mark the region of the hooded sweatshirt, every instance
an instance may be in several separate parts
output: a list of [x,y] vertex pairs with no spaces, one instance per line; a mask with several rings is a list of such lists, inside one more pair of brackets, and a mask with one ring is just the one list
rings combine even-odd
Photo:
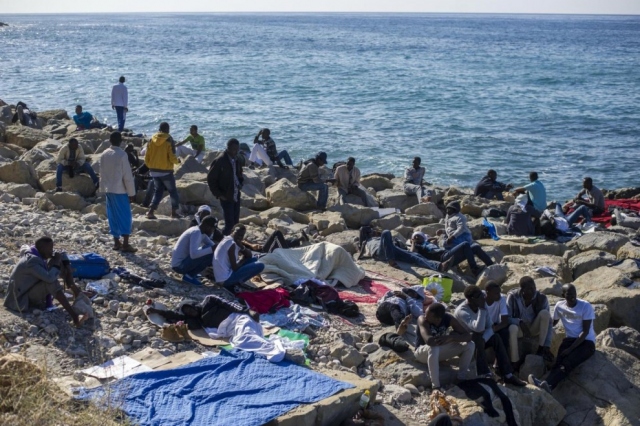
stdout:
[[179,162],[175,154],[175,147],[173,141],[168,133],[159,132],[153,135],[147,147],[147,150],[145,154],[145,165],[153,172],[173,172],[173,166]]
[[457,238],[465,234],[469,234],[468,238],[471,239],[471,233],[467,225],[467,220],[465,216],[460,213],[461,207],[459,201],[453,201],[446,205],[447,209],[452,208],[455,212],[452,214],[447,214],[445,218],[445,231],[448,238],[452,237]]

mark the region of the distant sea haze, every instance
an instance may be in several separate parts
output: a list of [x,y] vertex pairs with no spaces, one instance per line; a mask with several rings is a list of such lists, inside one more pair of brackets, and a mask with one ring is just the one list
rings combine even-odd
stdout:
[[528,182],[528,171],[537,170],[550,199],[564,200],[578,193],[583,176],[591,176],[600,188],[639,186],[638,163],[640,148],[640,17],[614,16],[448,15],[397,14],[127,14],[123,15],[0,15],[11,26],[0,28],[2,72],[0,98],[11,104],[22,100],[36,110],[64,108],[72,115],[76,103],[112,125],[117,119],[110,106],[110,91],[120,75],[126,75],[130,101],[127,128],[151,135],[162,121],[168,121],[177,140],[186,137],[190,124],[197,124],[210,149],[220,149],[231,136],[249,144],[262,126],[270,128],[279,149],[287,149],[295,161],[326,150],[330,164],[354,156],[363,173],[376,171],[401,175],[414,156],[421,156],[427,169],[426,179],[433,183],[472,186],[491,168],[498,171],[499,180],[519,186]]

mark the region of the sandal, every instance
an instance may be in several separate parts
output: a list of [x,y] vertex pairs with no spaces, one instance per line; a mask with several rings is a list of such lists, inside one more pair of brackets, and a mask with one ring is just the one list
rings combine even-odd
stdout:
[[112,248],[113,251],[120,251],[122,248],[122,244],[114,244],[114,246]]

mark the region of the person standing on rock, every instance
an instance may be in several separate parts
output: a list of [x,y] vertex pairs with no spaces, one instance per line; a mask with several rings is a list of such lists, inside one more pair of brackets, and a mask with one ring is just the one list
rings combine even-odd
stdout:
[[513,375],[513,369],[503,342],[501,338],[498,334],[494,333],[491,320],[486,303],[485,295],[481,289],[474,285],[470,285],[465,288],[464,293],[466,300],[456,308],[454,315],[460,322],[472,334],[472,340],[475,344],[475,351],[478,376],[491,378],[492,376],[486,357],[485,349],[489,348],[493,348],[496,356],[499,371],[504,380],[505,384],[511,384],[517,386],[526,386],[526,383]]
[[320,177],[319,172],[319,168],[323,166],[327,163],[327,154],[324,152],[318,152],[314,158],[305,162],[301,168],[298,176],[297,185],[303,191],[318,191],[318,195],[316,207],[321,210],[325,210],[328,199],[328,188],[327,183],[333,183],[336,179],[328,179],[324,182]]
[[340,204],[346,204],[345,197],[349,194],[357,195],[367,207],[378,207],[378,203],[375,202],[372,197],[360,183],[361,172],[355,165],[356,161],[354,157],[349,157],[346,164],[337,167],[334,174],[336,181],[336,185],[338,189]]
[[471,340],[472,336],[462,324],[453,316],[445,311],[445,306],[439,303],[433,303],[427,307],[425,313],[418,318],[418,328],[416,349],[414,354],[417,361],[428,365],[430,375],[432,383],[432,389],[441,389],[439,374],[439,361],[448,360],[456,356],[460,356],[458,380],[466,380],[470,364],[475,351],[475,344]]
[[[136,193],[134,178],[128,160],[128,156],[120,146],[122,142],[121,132],[112,132],[110,136],[111,146],[105,150],[100,159],[101,181],[101,188],[105,192],[106,200],[107,216],[111,233],[114,239],[113,250],[117,250],[132,253],[138,251],[128,243],[132,228],[132,216],[130,203],[133,202]],[[119,241],[122,236],[123,242]]]
[[79,326],[82,318],[75,312],[64,293],[63,289],[58,280],[68,266],[63,265],[63,253],[54,253],[54,241],[49,237],[42,237],[37,240],[34,246],[22,246],[20,254],[20,259],[14,268],[9,279],[9,285],[5,299],[4,306],[8,309],[22,313],[31,308],[44,309],[52,307],[52,298],[56,299],[71,316],[75,325]]
[[414,157],[412,167],[406,168],[404,176],[404,184],[403,188],[406,195],[411,196],[416,195],[417,197],[418,203],[431,201],[431,197],[433,196],[433,191],[426,188],[424,180],[425,168],[421,166],[421,157]]
[[162,199],[164,191],[167,190],[171,200],[172,218],[180,218],[178,211],[180,206],[174,173],[174,165],[180,163],[175,154],[175,142],[170,135],[170,125],[166,122],[162,122],[159,127],[159,131],[153,135],[147,147],[145,155],[145,164],[149,169],[149,174],[153,179],[155,191],[149,210],[145,216],[149,219],[156,219],[154,213]]
[[223,212],[225,224],[223,232],[225,236],[230,235],[233,228],[239,221],[241,198],[241,189],[244,181],[242,167],[238,162],[239,142],[236,138],[228,139],[226,150],[217,156],[212,163],[207,176],[207,181],[209,188],[213,195],[219,199]]
[[518,339],[524,337],[538,337],[538,348],[535,355],[543,356],[545,360],[552,361],[553,356],[550,350],[552,335],[552,327],[550,310],[547,297],[536,289],[535,281],[530,276],[523,276],[519,282],[519,289],[510,290],[506,300],[509,313],[508,341],[511,361],[515,366],[519,366],[519,350]]
[[118,129],[121,133],[124,129],[126,118],[126,114],[128,111],[128,88],[124,85],[125,81],[125,77],[121,76],[119,79],[119,83],[113,86],[111,96],[111,101],[112,109],[116,110],[117,115]]
[[99,186],[99,180],[90,164],[86,160],[85,154],[77,139],[71,138],[68,143],[60,149],[57,159],[56,180],[56,192],[62,192],[62,182],[63,174],[66,170],[70,178],[74,177],[75,173],[84,172],[88,174],[96,188],[96,190]]
[[562,342],[558,350],[558,355],[555,364],[544,382],[532,375],[528,376],[529,383],[544,389],[549,393],[577,367],[589,359],[595,352],[595,345],[596,337],[593,325],[595,314],[593,307],[589,302],[577,298],[576,286],[567,283],[563,287],[563,296],[564,300],[557,303],[554,310],[553,321],[554,326],[561,320],[566,332],[566,337]]

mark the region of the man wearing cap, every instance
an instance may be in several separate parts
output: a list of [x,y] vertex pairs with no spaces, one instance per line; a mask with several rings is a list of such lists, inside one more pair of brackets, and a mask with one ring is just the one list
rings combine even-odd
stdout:
[[433,260],[439,262],[445,262],[451,258],[450,268],[452,268],[466,259],[472,271],[476,274],[481,271],[476,262],[474,255],[481,259],[487,266],[493,264],[493,262],[488,254],[484,252],[479,244],[470,244],[467,242],[463,242],[448,250],[440,247],[436,244],[437,238],[431,238],[427,235],[421,232],[416,232],[412,234],[410,251],[419,254],[429,260]]
[[201,205],[198,209],[193,219],[190,224],[190,227],[199,226],[201,225],[203,219],[210,216],[215,219],[215,226],[211,238],[216,244],[220,242],[224,237],[224,236],[217,226],[218,224],[218,219],[212,216],[211,208],[207,205]]
[[211,216],[205,216],[200,225],[189,228],[180,236],[173,249],[172,255],[171,266],[174,271],[183,275],[183,281],[195,285],[203,285],[198,279],[197,275],[213,263],[215,244],[210,238],[217,224],[217,220]]
[[318,209],[325,210],[328,199],[328,187],[325,182],[333,183],[336,179],[328,179],[324,182],[319,175],[319,167],[324,166],[327,162],[327,154],[324,152],[318,152],[314,158],[306,162],[300,170],[297,183],[299,188],[304,191],[318,191],[317,206]]

